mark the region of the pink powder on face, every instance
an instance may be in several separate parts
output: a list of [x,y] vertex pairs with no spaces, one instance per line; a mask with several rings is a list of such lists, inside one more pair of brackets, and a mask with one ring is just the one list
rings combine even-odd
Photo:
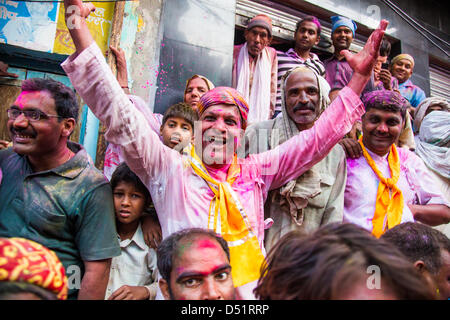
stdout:
[[203,240],[198,240],[197,243],[198,248],[205,249],[213,248],[213,249],[217,248],[217,242],[214,241],[209,239],[201,239]]

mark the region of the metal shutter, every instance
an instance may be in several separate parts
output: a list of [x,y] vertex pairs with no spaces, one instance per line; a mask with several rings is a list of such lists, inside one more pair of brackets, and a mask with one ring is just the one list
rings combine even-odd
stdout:
[[[294,15],[265,5],[248,0],[236,0],[236,20],[235,25],[245,28],[249,20],[258,14],[264,14],[268,16],[272,19],[272,31],[274,36],[280,38],[287,40],[293,40],[296,26],[299,19],[309,14],[298,11],[299,15]],[[358,39],[354,39],[350,47],[350,51],[359,52],[366,43]],[[331,35],[331,29],[322,24],[321,36],[330,39]],[[332,46],[329,52],[333,52]]]
[[444,99],[450,100],[450,91],[449,87],[450,81],[450,72],[447,70],[439,66],[430,64],[429,68],[430,72],[430,92],[431,96],[436,96],[446,98]]

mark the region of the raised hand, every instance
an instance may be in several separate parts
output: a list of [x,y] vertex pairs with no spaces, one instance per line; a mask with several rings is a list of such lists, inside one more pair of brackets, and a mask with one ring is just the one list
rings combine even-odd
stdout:
[[[9,77],[18,78],[18,75],[13,73],[10,73],[7,71],[9,67],[8,64],[4,63],[5,62],[0,61],[0,77]],[[1,145],[3,141],[4,140],[0,140],[0,149],[2,149]]]
[[86,19],[89,15],[89,14],[95,10],[95,6],[91,3],[84,3],[80,0],[64,0],[65,12],[65,17],[66,25],[70,33],[76,48],[76,54],[78,54],[88,47],[94,41],[91,35],[86,23]]
[[352,54],[349,50],[342,50],[340,54],[344,55],[351,68],[355,71],[353,72],[365,76],[370,76],[379,54],[379,48],[385,31],[388,25],[388,21],[382,19],[377,29],[373,31],[362,50],[356,54]]
[[67,23],[67,19],[74,15],[84,18],[87,18],[91,12],[95,11],[95,7],[91,2],[87,3],[83,3],[82,0],[64,0],[64,5],[66,9],[66,21]]
[[122,88],[127,87],[128,85],[127,65],[125,56],[125,52],[120,48],[116,48],[112,46],[109,46],[109,47],[111,51],[114,55],[116,59],[117,75],[117,79]]

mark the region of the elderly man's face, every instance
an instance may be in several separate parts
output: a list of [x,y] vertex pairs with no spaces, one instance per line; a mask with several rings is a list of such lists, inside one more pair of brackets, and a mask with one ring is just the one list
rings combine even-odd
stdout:
[[[236,151],[240,143],[243,133],[240,113],[237,107],[233,105],[218,104],[207,108],[200,117],[202,138],[201,141],[203,162],[207,165],[214,167],[218,167],[231,162]],[[196,135],[196,148],[198,139]]]
[[254,57],[258,56],[265,47],[270,44],[271,37],[270,36],[268,30],[262,27],[254,27],[249,30],[245,30],[244,34],[247,42],[248,53]]
[[319,98],[319,89],[316,77],[312,70],[306,70],[293,73],[288,77],[285,88],[286,107],[288,115],[296,124],[300,131],[312,127],[320,112]]

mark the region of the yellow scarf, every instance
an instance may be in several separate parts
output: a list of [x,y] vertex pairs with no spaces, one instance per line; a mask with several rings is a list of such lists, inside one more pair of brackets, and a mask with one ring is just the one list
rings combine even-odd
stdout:
[[[363,154],[369,165],[376,174],[380,180],[377,192],[375,212],[372,222],[373,226],[372,234],[378,238],[388,229],[392,228],[401,222],[404,203],[402,192],[396,185],[400,175],[400,163],[397,149],[393,143],[388,156],[388,162],[391,175],[391,178],[386,179],[378,169],[374,161],[367,151],[362,142],[362,137],[358,140],[363,150]],[[392,190],[392,198],[390,194]],[[387,225],[386,222],[386,215],[387,217]]]
[[[214,192],[214,196],[210,204],[208,222],[208,228],[213,230],[220,235],[227,241],[230,251],[230,263],[232,267],[232,274],[234,285],[238,287],[259,279],[260,273],[260,268],[264,260],[263,254],[259,245],[258,239],[252,230],[242,206],[236,194],[232,189],[231,186],[240,173],[240,165],[237,164],[237,157],[234,155],[233,161],[228,171],[226,182],[219,183],[211,177],[199,158],[195,152],[194,146],[192,146],[190,154],[190,163],[195,173],[206,181],[211,190]],[[218,226],[218,219],[220,215],[220,223]]]

